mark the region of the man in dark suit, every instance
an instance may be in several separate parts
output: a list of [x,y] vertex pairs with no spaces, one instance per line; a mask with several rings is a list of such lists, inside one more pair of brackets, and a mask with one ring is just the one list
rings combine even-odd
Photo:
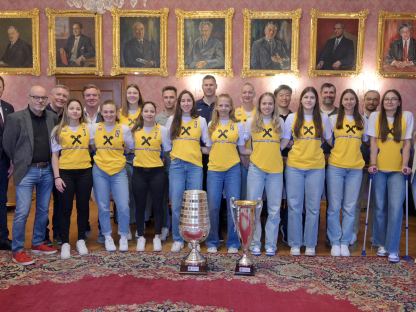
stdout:
[[341,23],[336,23],[334,26],[334,37],[328,40],[325,45],[319,56],[317,66],[316,64],[316,69],[321,70],[351,70],[355,68],[355,61],[354,46],[353,41],[349,39],[344,36],[344,25]]
[[24,252],[25,232],[26,222],[31,208],[33,188],[36,188],[36,208],[31,249],[33,253],[44,254],[54,254],[57,250],[44,244],[45,230],[48,217],[50,198],[54,180],[51,165],[50,137],[53,128],[57,122],[56,114],[46,110],[48,97],[45,89],[40,86],[34,86],[30,88],[28,108],[12,114],[7,117],[3,138],[3,149],[14,165],[13,174],[16,192],[16,207],[12,231],[12,242],[13,262],[22,265],[28,265],[34,263],[33,259]]
[[413,38],[411,32],[412,28],[411,24],[404,23],[400,25],[399,29],[400,39],[393,41],[390,47],[386,60],[387,63],[398,68],[402,68],[414,66],[416,65],[416,39]]
[[251,69],[258,69],[279,70],[290,69],[290,57],[286,47],[283,41],[275,37],[278,31],[277,25],[269,21],[265,27],[264,32],[265,36],[255,41],[252,46],[251,57]]
[[64,62],[64,65],[79,67],[86,66],[86,60],[95,56],[95,51],[94,47],[90,38],[82,33],[83,25],[79,22],[75,22],[72,27],[73,33],[67,40],[64,50],[66,55],[67,60],[67,64]]
[[145,34],[145,28],[143,23],[139,22],[135,22],[132,27],[134,35],[134,37],[125,43],[122,54],[121,64],[127,67],[136,67],[140,68],[153,67],[159,67],[159,52],[157,48],[155,43],[144,38]]
[[8,32],[9,42],[3,55],[0,61],[0,66],[5,66],[13,68],[28,67],[33,67],[32,49],[31,45],[26,42],[20,38],[20,34],[15,26],[9,26],[7,32]]
[[7,225],[7,206],[6,208],[7,199],[8,179],[12,169],[10,165],[10,160],[4,152],[3,150],[2,143],[4,127],[4,123],[8,115],[14,112],[14,109],[12,105],[2,100],[1,99],[4,89],[4,79],[0,76],[0,250],[11,250],[11,242],[8,237],[9,233]]

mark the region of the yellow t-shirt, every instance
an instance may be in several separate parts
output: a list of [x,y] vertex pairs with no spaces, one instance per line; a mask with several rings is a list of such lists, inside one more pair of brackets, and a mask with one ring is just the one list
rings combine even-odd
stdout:
[[193,118],[187,122],[182,121],[181,126],[180,134],[177,138],[173,140],[172,145],[172,150],[170,154],[172,161],[176,158],[189,162],[197,166],[202,167],[202,155],[200,145],[200,140],[202,133],[199,118]]
[[128,114],[128,116],[127,117],[123,115],[120,112],[119,120],[120,118],[120,124],[123,124],[127,126],[131,129],[134,126],[135,122],[139,115],[141,111],[141,110],[140,106],[137,111],[133,114]]
[[91,157],[89,151],[89,143],[90,137],[89,130],[86,124],[82,122],[76,131],[72,131],[69,126],[63,127],[59,136],[59,143],[62,147],[60,156],[59,161],[59,168],[68,170],[75,169],[85,169],[91,167]]
[[96,150],[96,153],[94,157],[94,161],[97,166],[102,170],[108,174],[113,175],[119,172],[124,168],[126,163],[126,159],[124,155],[124,145],[122,125],[118,123],[113,127],[112,131],[108,132],[106,130],[104,123],[99,123],[96,130],[94,138]]
[[161,155],[162,137],[160,127],[159,125],[155,125],[149,133],[142,128],[134,133],[135,151],[135,155],[133,163],[133,166],[138,167],[151,168],[158,167],[162,167],[163,163],[160,156]]
[[226,171],[240,162],[239,155],[237,149],[237,144],[239,137],[238,124],[230,120],[227,124],[223,125],[222,126],[221,121],[211,135],[211,139],[212,145],[209,157],[208,169],[212,171]]
[[247,118],[253,118],[253,117],[255,114],[255,109],[254,107],[249,116],[242,106],[240,106],[235,109],[235,116],[237,120],[237,121],[241,122],[245,122],[249,119]]
[[357,169],[362,169],[365,164],[360,148],[362,143],[362,137],[365,129],[358,130],[356,126],[354,120],[348,120],[344,117],[342,129],[337,129],[335,125],[334,130],[334,138],[335,136],[334,146],[331,151],[331,153],[328,162],[330,165],[335,166],[340,168]]

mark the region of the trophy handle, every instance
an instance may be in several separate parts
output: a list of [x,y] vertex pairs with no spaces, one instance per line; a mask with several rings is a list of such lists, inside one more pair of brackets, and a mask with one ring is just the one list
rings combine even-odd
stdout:
[[230,206],[231,214],[233,221],[234,227],[234,231],[237,231],[238,233],[238,229],[236,217],[234,213],[234,209],[238,209],[239,208],[235,206],[234,201],[235,203],[235,199],[236,198],[232,197],[230,199]]
[[263,201],[262,198],[259,197],[257,200],[256,209],[261,209],[263,205]]

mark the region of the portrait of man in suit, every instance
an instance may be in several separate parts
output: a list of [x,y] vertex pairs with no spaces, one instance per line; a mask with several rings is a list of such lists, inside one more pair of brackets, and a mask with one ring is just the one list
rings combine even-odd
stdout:
[[199,34],[197,35],[195,40],[189,40],[192,30],[193,29],[185,29],[185,35],[186,37],[188,32],[188,46],[185,50],[185,68],[190,69],[224,69],[224,42],[214,36],[213,35],[214,24],[208,20],[199,21],[198,30]]
[[0,66],[4,67],[17,68],[27,68],[33,66],[32,46],[20,37],[20,33],[16,26],[12,25],[8,27],[7,32],[8,39],[9,41],[3,54],[0,60]]
[[279,29],[278,25],[271,21],[264,26],[264,36],[254,41],[251,48],[250,67],[252,69],[281,70],[290,69],[290,51],[285,42],[277,37]]
[[349,39],[345,35],[345,28],[344,24],[340,22],[336,22],[333,29],[333,36],[329,39],[328,39],[323,47],[319,52],[317,61],[316,65],[316,69],[321,70],[355,70],[355,53],[354,44],[353,40]]
[[155,37],[159,37],[158,33],[154,36],[150,35],[156,30],[156,27],[147,33],[144,21],[135,21],[131,27],[133,37],[125,42],[124,45],[121,45],[122,49],[120,56],[121,58],[120,62],[123,67],[150,68],[156,68],[160,67],[160,52],[159,43],[152,40]]
[[80,22],[74,22],[72,25],[72,33],[67,39],[64,47],[59,49],[60,59],[62,66],[79,67],[95,67],[95,49],[93,44],[91,38],[83,34],[83,24]]
[[400,38],[393,41],[390,45],[385,61],[386,64],[393,66],[398,69],[409,68],[415,67],[416,63],[416,39],[412,35],[412,25],[409,23],[403,23],[399,25],[398,31]]

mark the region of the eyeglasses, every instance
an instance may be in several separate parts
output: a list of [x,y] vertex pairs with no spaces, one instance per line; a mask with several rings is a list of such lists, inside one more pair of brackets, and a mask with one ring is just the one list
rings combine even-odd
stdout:
[[34,96],[30,95],[30,97],[36,101],[41,101],[39,100],[44,101],[45,101],[49,98],[46,96]]
[[396,102],[400,100],[397,98],[384,98],[384,102]]

